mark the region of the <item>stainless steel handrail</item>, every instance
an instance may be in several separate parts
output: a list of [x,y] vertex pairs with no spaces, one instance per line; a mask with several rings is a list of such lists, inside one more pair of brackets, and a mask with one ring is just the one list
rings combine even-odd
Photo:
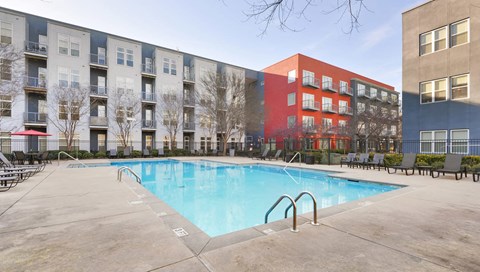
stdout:
[[60,155],[63,154],[67,155],[67,156],[76,161],[77,161],[85,167],[89,167],[87,165],[79,161],[79,159],[77,158],[72,157],[71,155],[63,151],[60,151],[58,154],[58,164],[56,165],[59,165],[60,161]]
[[126,170],[130,172],[136,179],[136,180],[140,185],[141,183],[141,178],[130,168],[126,166],[122,166],[124,167],[120,167],[117,171],[117,180],[120,181],[121,181],[122,177],[122,174],[124,170]]
[[283,169],[285,170],[292,161],[294,160],[297,155],[299,155],[299,163],[301,163],[301,154],[300,152],[296,152],[290,161],[288,162],[287,163]]
[[291,196],[285,194],[281,196],[275,203],[267,212],[265,216],[265,224],[268,223],[268,217],[269,215],[273,210],[284,198],[288,198],[291,202],[291,205],[293,205],[293,226],[291,230],[293,232],[298,232],[297,227],[297,209],[295,201],[293,200]]
[[[318,221],[317,220],[317,203],[316,199],[313,194],[307,191],[303,191],[294,199],[295,203],[304,195],[308,195],[312,198],[314,206],[314,209],[313,222],[310,223],[313,225],[319,225]],[[291,203],[286,209],[284,214],[285,218],[287,218],[289,209],[293,206],[292,205]],[[294,213],[295,215],[295,212]]]

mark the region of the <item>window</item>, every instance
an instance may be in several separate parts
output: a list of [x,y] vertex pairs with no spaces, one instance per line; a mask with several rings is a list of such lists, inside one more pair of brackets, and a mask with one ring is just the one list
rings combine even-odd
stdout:
[[58,50],[59,54],[64,55],[69,55],[78,57],[80,54],[80,39],[78,38],[62,34],[58,34]]
[[296,93],[292,93],[288,94],[288,104],[286,105],[291,106],[296,104]]
[[133,50],[129,49],[127,49],[126,52],[126,65],[130,67],[133,67],[134,61]]
[[332,107],[333,102],[332,98],[326,97],[322,97],[322,110],[327,111],[333,111],[333,105]]
[[80,74],[79,70],[73,70],[72,68],[71,73],[71,87],[74,88],[79,88],[80,86]]
[[322,76],[322,83],[323,89],[328,89],[333,87],[333,81],[331,77],[326,76]]
[[76,70],[63,67],[58,67],[58,83],[59,87],[64,88],[69,88],[67,87],[75,88],[79,88],[80,86],[80,74],[79,70]]
[[287,127],[290,128],[294,128],[296,125],[296,116],[288,116],[287,119]]
[[390,130],[390,135],[395,136],[396,136],[397,132],[397,127],[395,125],[391,125]]
[[423,55],[437,51],[442,50],[447,48],[447,27],[445,26],[438,29],[424,33],[420,35],[420,55]]
[[339,101],[339,112],[340,114],[344,114],[348,112],[348,101],[340,100]]
[[288,72],[288,83],[291,83],[296,81],[296,70],[292,70]]
[[469,42],[469,20],[467,19],[450,25],[450,46],[452,47],[463,44]]
[[450,145],[451,150],[450,151],[451,153],[460,154],[468,154],[469,130],[467,129],[463,129],[459,130],[451,130],[450,133],[451,144]]
[[7,44],[11,44],[12,42],[12,25],[13,24],[1,21],[0,22],[0,43]]
[[314,129],[314,117],[312,116],[303,116],[302,118],[302,122],[303,128],[309,130]]
[[372,87],[370,87],[370,97],[375,98],[377,97],[377,89]]
[[360,96],[365,96],[366,94],[365,89],[366,91],[366,89],[365,85],[358,83],[357,86],[357,95]]
[[12,100],[11,96],[5,95],[0,95],[0,116],[11,117],[11,114]]
[[97,110],[98,111],[97,114],[98,117],[106,117],[106,106],[104,105],[98,105]]
[[11,81],[12,79],[12,60],[4,59],[0,58],[0,80],[4,80]]
[[468,84],[469,79],[468,75],[463,75],[459,76],[453,77],[451,79],[451,99],[453,100],[457,99],[468,98],[469,96],[469,88]]
[[4,153],[11,153],[11,132],[0,132],[0,151]]
[[303,70],[303,80],[302,85],[306,86],[307,85],[314,86],[318,87],[319,84],[318,79],[315,79],[315,74],[312,72],[305,70]]
[[339,120],[338,122],[338,126],[342,128],[346,128],[347,124],[347,121],[345,120]]
[[117,50],[117,64],[122,65],[124,65],[125,61],[125,49],[123,48],[118,47]]
[[433,33],[429,32],[420,35],[420,55],[424,55],[433,52],[432,41],[432,34]]
[[67,120],[68,118],[68,114],[67,109],[68,105],[66,101],[60,101],[59,104],[59,119],[62,120]]
[[343,93],[347,93],[348,91],[348,82],[342,81],[340,81],[340,92]]
[[314,108],[315,106],[314,96],[313,94],[303,93],[303,99],[302,104],[303,108]]
[[443,130],[437,130],[435,131],[421,131],[420,134],[420,152],[423,153],[446,153],[446,148],[447,132]]
[[58,78],[59,82],[58,83],[59,87],[66,88],[68,87],[69,83],[69,69],[67,68],[62,67],[58,67]]
[[[59,150],[66,151],[68,148],[66,139],[64,133],[59,133],[59,138],[58,136],[59,142]],[[80,137],[78,133],[75,133],[73,136],[73,141],[71,144],[73,149],[71,150],[78,150],[79,148]]]
[[388,98],[388,93],[385,91],[381,91],[381,97],[383,102],[387,102]]
[[163,72],[167,74],[171,73],[170,72],[170,60],[168,58],[164,58],[163,61]]
[[329,130],[332,126],[332,119],[330,118],[322,118],[322,124],[324,132],[325,130]]
[[121,77],[117,77],[116,80],[116,87],[118,94],[122,94],[125,92],[133,93],[134,85],[134,80],[131,78]]
[[420,96],[421,102],[422,104],[435,102],[444,101],[446,100],[446,89],[447,85],[446,83],[446,79],[442,79],[438,80],[425,82],[420,83]]
[[378,110],[377,106],[373,105],[370,105],[369,109],[370,113],[375,114],[377,113],[377,108]]
[[170,70],[171,75],[175,75],[177,74],[176,61],[172,59],[171,62],[171,72]]
[[357,113],[359,114],[365,112],[366,107],[365,103],[359,102],[357,104]]
[[391,96],[392,100],[393,103],[397,103],[398,101],[398,96],[397,95],[393,95]]
[[391,110],[391,116],[394,120],[395,119],[398,117],[398,113],[397,110]]

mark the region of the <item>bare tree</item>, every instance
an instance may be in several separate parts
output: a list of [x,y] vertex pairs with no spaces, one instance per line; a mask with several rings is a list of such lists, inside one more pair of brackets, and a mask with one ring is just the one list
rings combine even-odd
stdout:
[[11,116],[12,112],[12,108],[21,92],[23,92],[24,75],[25,67],[23,52],[16,49],[13,45],[0,43],[0,119],[0,132],[3,117]]
[[243,129],[241,125],[244,114],[246,101],[245,81],[244,78],[234,73],[224,76],[220,76],[213,72],[208,72],[200,80],[203,90],[196,92],[196,99],[200,110],[199,114],[202,127],[215,131],[221,135],[221,140],[223,147],[223,154],[226,155],[226,150],[229,139]]
[[178,133],[182,126],[183,122],[183,100],[182,95],[174,91],[168,91],[161,95],[160,104],[163,120],[162,124],[166,129],[169,134],[170,140],[170,145],[172,150],[176,148],[177,144],[176,139]]
[[241,128],[239,131],[240,136],[239,139],[240,141],[242,137],[247,131],[255,131],[260,132],[263,128],[261,123],[264,118],[263,106],[261,104],[262,99],[259,92],[255,89],[256,82],[253,82],[249,84],[248,83],[245,92],[245,109],[240,116],[239,121],[239,127]]
[[[263,29],[260,35],[264,35],[267,31],[271,24],[276,23],[281,30],[299,31],[298,29],[292,28],[287,24],[292,15],[309,21],[306,15],[306,10],[315,6],[315,0],[256,0],[249,3],[249,11],[244,12],[248,19],[254,19],[256,23],[264,25]],[[340,17],[338,21],[340,21],[347,16],[349,17],[349,26],[344,32],[349,33],[359,28],[360,24],[359,19],[362,11],[367,9],[364,0],[339,0],[331,2],[336,2],[335,7],[325,11],[322,11],[323,14],[329,14],[335,12],[340,12]]]
[[48,117],[51,122],[63,135],[66,141],[67,150],[71,151],[73,146],[77,129],[79,125],[90,113],[90,93],[88,88],[84,88],[78,85],[74,86],[59,86],[57,85],[53,87],[49,96],[50,103],[49,104],[50,113]]
[[130,146],[132,139],[132,133],[134,128],[141,123],[141,119],[134,118],[139,115],[141,111],[141,104],[140,97],[134,94],[133,90],[122,88],[116,88],[113,92],[111,99],[109,99],[109,111],[112,116],[115,116],[115,125],[111,126],[111,131],[124,148]]

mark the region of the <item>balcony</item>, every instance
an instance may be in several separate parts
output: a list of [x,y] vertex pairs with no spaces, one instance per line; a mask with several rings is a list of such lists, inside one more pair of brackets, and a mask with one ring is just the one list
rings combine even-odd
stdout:
[[303,100],[302,104],[302,108],[303,110],[312,111],[319,111],[320,109],[320,103],[318,101],[308,100]]
[[97,68],[105,70],[106,69],[108,69],[108,61],[107,57],[103,55],[91,54],[90,55],[90,64],[93,68]]
[[107,117],[91,116],[90,117],[90,126],[97,127],[108,127],[108,119]]
[[311,76],[304,76],[303,78],[302,85],[306,87],[309,87],[317,89],[320,88],[320,83],[319,79],[315,78]]
[[339,107],[339,112],[337,112],[341,115],[353,115],[353,111],[351,107],[345,106],[341,106],[343,107]]
[[372,97],[369,97],[373,100],[382,101],[382,96],[381,98],[380,94],[372,95],[373,94],[369,95]]
[[222,89],[226,89],[227,87],[227,76],[224,74],[217,74],[217,81],[218,87]]
[[142,74],[143,76],[155,78],[156,76],[156,70],[154,65],[152,64],[142,64],[141,69]]
[[108,95],[108,90],[105,86],[101,86],[91,85],[90,88],[90,95],[93,96],[106,98]]
[[357,91],[357,96],[359,97],[370,98],[370,90],[360,89],[358,90]]
[[183,106],[186,107],[195,107],[195,99],[187,97],[183,99]]
[[195,83],[195,74],[191,71],[190,67],[186,66],[184,68],[183,79],[184,83],[193,84]]
[[331,124],[324,124],[322,127],[322,134],[335,134],[335,130],[334,132],[333,127]]
[[35,125],[46,126],[48,117],[49,116],[45,113],[31,112],[28,112],[24,113],[24,121],[25,125]]
[[25,82],[24,89],[28,91],[41,92],[46,92],[47,90],[47,80],[45,79],[40,79],[37,77],[27,77],[29,76],[25,77]]
[[146,119],[142,120],[142,129],[156,129],[156,121],[154,120],[144,120]]
[[327,113],[337,113],[338,111],[338,106],[330,103],[326,103],[322,105],[322,112]]
[[194,131],[195,129],[195,123],[193,122],[184,122],[183,125],[183,130],[186,131]]
[[46,59],[48,54],[48,46],[45,44],[37,43],[39,42],[26,41],[25,44],[25,49],[24,53],[25,55],[30,57],[37,58]]
[[343,95],[353,96],[353,89],[351,87],[345,86],[341,86],[340,89],[340,94]]
[[316,134],[317,132],[317,127],[313,125],[303,125],[303,133],[308,134]]
[[337,93],[339,88],[338,85],[333,83],[334,82],[328,81],[324,81],[326,82],[322,82],[322,90]]
[[145,102],[156,103],[156,97],[155,93],[146,92],[142,92],[142,102]]

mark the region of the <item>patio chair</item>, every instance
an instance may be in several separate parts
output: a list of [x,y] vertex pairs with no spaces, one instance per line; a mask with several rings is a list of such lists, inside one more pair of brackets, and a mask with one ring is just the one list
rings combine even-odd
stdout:
[[384,154],[381,154],[375,153],[373,159],[365,163],[365,167],[366,165],[367,169],[370,169],[370,167],[373,167],[374,170],[378,165],[378,170],[380,171],[382,166],[383,167],[385,168],[384,161]]
[[124,147],[123,153],[123,157],[129,157],[131,156],[131,152],[130,147],[126,147],[125,149]]
[[367,153],[361,153],[358,159],[355,160],[350,163],[350,166],[353,167],[358,166],[358,167],[362,166],[364,168],[369,159],[369,154]]
[[151,157],[151,154],[149,149],[148,148],[144,148],[146,149],[143,149],[143,157]]
[[266,160],[264,159],[266,159],[268,155],[270,150],[267,147],[262,154],[258,156],[253,156],[252,159]]
[[13,151],[14,160],[12,161],[16,161],[17,164],[21,164],[21,165],[25,164],[26,157],[24,152],[22,151]]
[[343,167],[343,164],[345,164],[349,167],[351,167],[351,163],[353,163],[354,162],[356,157],[356,153],[348,153],[346,158],[342,158],[340,162],[340,166]]
[[49,152],[47,151],[46,151],[42,152],[42,153],[38,155],[37,160],[39,164],[45,163],[43,164],[50,163],[51,165],[51,160],[49,158]]
[[277,150],[274,156],[269,156],[269,160],[272,160],[273,157],[275,160],[279,160],[278,159],[280,156],[282,152],[282,150],[280,149],[278,150]]
[[43,171],[45,167],[45,164],[31,165],[15,165],[7,159],[3,153],[1,151],[0,154],[0,161],[3,167],[6,168],[25,169],[29,170],[27,169],[34,170],[36,174],[37,173]]
[[[461,166],[461,163],[463,156],[458,154],[447,154],[445,160],[444,167],[441,169],[433,169],[431,170],[431,174],[432,178],[438,178],[441,172],[444,177],[445,173],[451,174],[455,174],[456,181],[457,180],[462,179],[465,173],[465,177],[467,177],[467,173],[465,168]],[[457,175],[460,174],[460,176]]]
[[115,149],[110,149],[109,154],[109,158],[116,158],[118,157],[117,150]]
[[[403,155],[403,156],[401,165],[397,166],[387,166],[387,170],[389,174],[391,174],[396,173],[399,168],[403,173],[403,171],[404,169],[407,176],[412,174],[414,174],[415,168],[416,154],[414,153],[407,153]],[[395,170],[394,172],[390,172],[390,168],[394,169]],[[412,170],[412,172],[413,173],[409,174],[408,170]]]

